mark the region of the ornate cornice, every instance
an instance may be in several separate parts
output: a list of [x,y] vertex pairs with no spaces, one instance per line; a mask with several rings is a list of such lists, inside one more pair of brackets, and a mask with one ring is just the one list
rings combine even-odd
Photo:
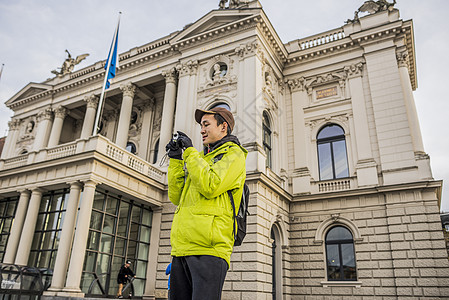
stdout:
[[169,68],[171,69],[164,70],[161,72],[162,76],[164,76],[166,83],[166,84],[171,83],[176,84],[177,74],[176,68]]
[[180,64],[176,65],[176,69],[179,74],[180,78],[182,76],[189,75],[193,75],[197,74],[199,64],[198,60],[190,60],[185,63]]
[[344,72],[346,73],[349,78],[360,77],[362,76],[363,72],[363,68],[364,66],[362,62],[357,63],[353,64],[344,67]]
[[55,118],[57,118],[64,119],[67,115],[69,111],[68,109],[62,106],[60,106],[55,109],[54,108],[54,112]]
[[84,101],[87,102],[87,108],[92,108],[96,109],[99,101],[99,97],[95,95],[84,96]]
[[53,117],[53,112],[51,108],[47,108],[42,110],[37,114],[37,121],[40,122],[44,120],[51,120]]
[[131,83],[123,84],[120,87],[120,89],[123,93],[123,97],[127,97],[134,98],[135,92],[136,94],[137,89],[136,85],[130,82]]

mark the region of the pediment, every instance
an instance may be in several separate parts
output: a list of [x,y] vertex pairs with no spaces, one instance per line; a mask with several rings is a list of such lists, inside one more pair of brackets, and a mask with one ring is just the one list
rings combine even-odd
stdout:
[[52,86],[44,84],[34,83],[29,83],[11,98],[5,102],[6,106],[10,106],[12,104],[21,100],[41,93],[52,89]]
[[249,17],[256,16],[260,14],[260,10],[256,9],[240,10],[228,10],[223,9],[212,11],[197,21],[191,24],[186,26],[181,32],[172,39],[171,43],[175,43],[180,41],[186,39],[206,33],[214,29],[218,28],[235,23],[248,18]]

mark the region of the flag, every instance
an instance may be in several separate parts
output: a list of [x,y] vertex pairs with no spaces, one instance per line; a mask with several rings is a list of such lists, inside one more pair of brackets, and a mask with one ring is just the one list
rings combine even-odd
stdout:
[[119,31],[120,19],[119,20],[117,26],[111,45],[107,60],[104,69],[106,70],[107,74],[106,73],[107,78],[106,80],[105,89],[108,89],[110,86],[110,79],[114,78],[116,74],[116,67],[117,69],[119,65],[118,54],[118,35]]

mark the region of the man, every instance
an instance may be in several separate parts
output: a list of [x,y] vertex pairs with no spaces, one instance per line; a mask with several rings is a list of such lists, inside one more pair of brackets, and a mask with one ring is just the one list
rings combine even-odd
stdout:
[[236,209],[239,207],[246,175],[245,162],[247,152],[240,144],[237,138],[231,134],[235,123],[232,113],[225,108],[217,107],[207,111],[196,109],[195,119],[201,126],[201,132],[204,148],[202,153],[198,152],[192,145],[191,139],[183,133],[178,131],[178,139],[170,141],[166,147],[170,160],[168,171],[169,200],[177,206],[174,216],[171,231],[172,260],[170,293],[171,299],[178,300],[206,300],[220,300],[226,274],[229,267],[234,241],[233,225],[234,220],[231,202],[227,191],[232,191]]
[[135,277],[135,276],[134,272],[130,269],[131,261],[127,260],[125,264],[121,267],[117,277],[117,281],[119,286],[117,294],[118,299],[119,298],[123,298],[122,293],[123,287],[131,278]]

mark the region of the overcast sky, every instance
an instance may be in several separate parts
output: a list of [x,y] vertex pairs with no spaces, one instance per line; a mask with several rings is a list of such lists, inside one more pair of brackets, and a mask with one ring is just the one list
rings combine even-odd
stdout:
[[[166,0],[162,1],[150,0],[110,0],[106,1],[92,0],[0,0],[0,64],[5,64],[0,84],[0,136],[4,136],[12,113],[3,103],[30,82],[41,82],[54,75],[49,72],[60,66],[66,57],[65,48],[75,57],[86,52],[91,55],[75,68],[75,71],[98,61],[106,59],[119,11],[122,11],[119,44],[119,53],[144,44],[181,29],[187,24],[194,22],[211,10],[218,7],[219,0]],[[446,75],[449,65],[446,52],[449,47],[448,33],[449,29],[449,0],[397,0],[397,4],[402,20],[414,19],[418,82],[418,88],[414,93],[426,152],[430,155],[434,179],[446,180],[443,190],[443,210],[449,211],[449,155],[449,138],[444,130],[444,120],[449,118],[449,106]],[[364,1],[358,0],[262,0],[261,4],[281,39],[284,43],[343,26],[346,19],[353,18],[354,12]]]

